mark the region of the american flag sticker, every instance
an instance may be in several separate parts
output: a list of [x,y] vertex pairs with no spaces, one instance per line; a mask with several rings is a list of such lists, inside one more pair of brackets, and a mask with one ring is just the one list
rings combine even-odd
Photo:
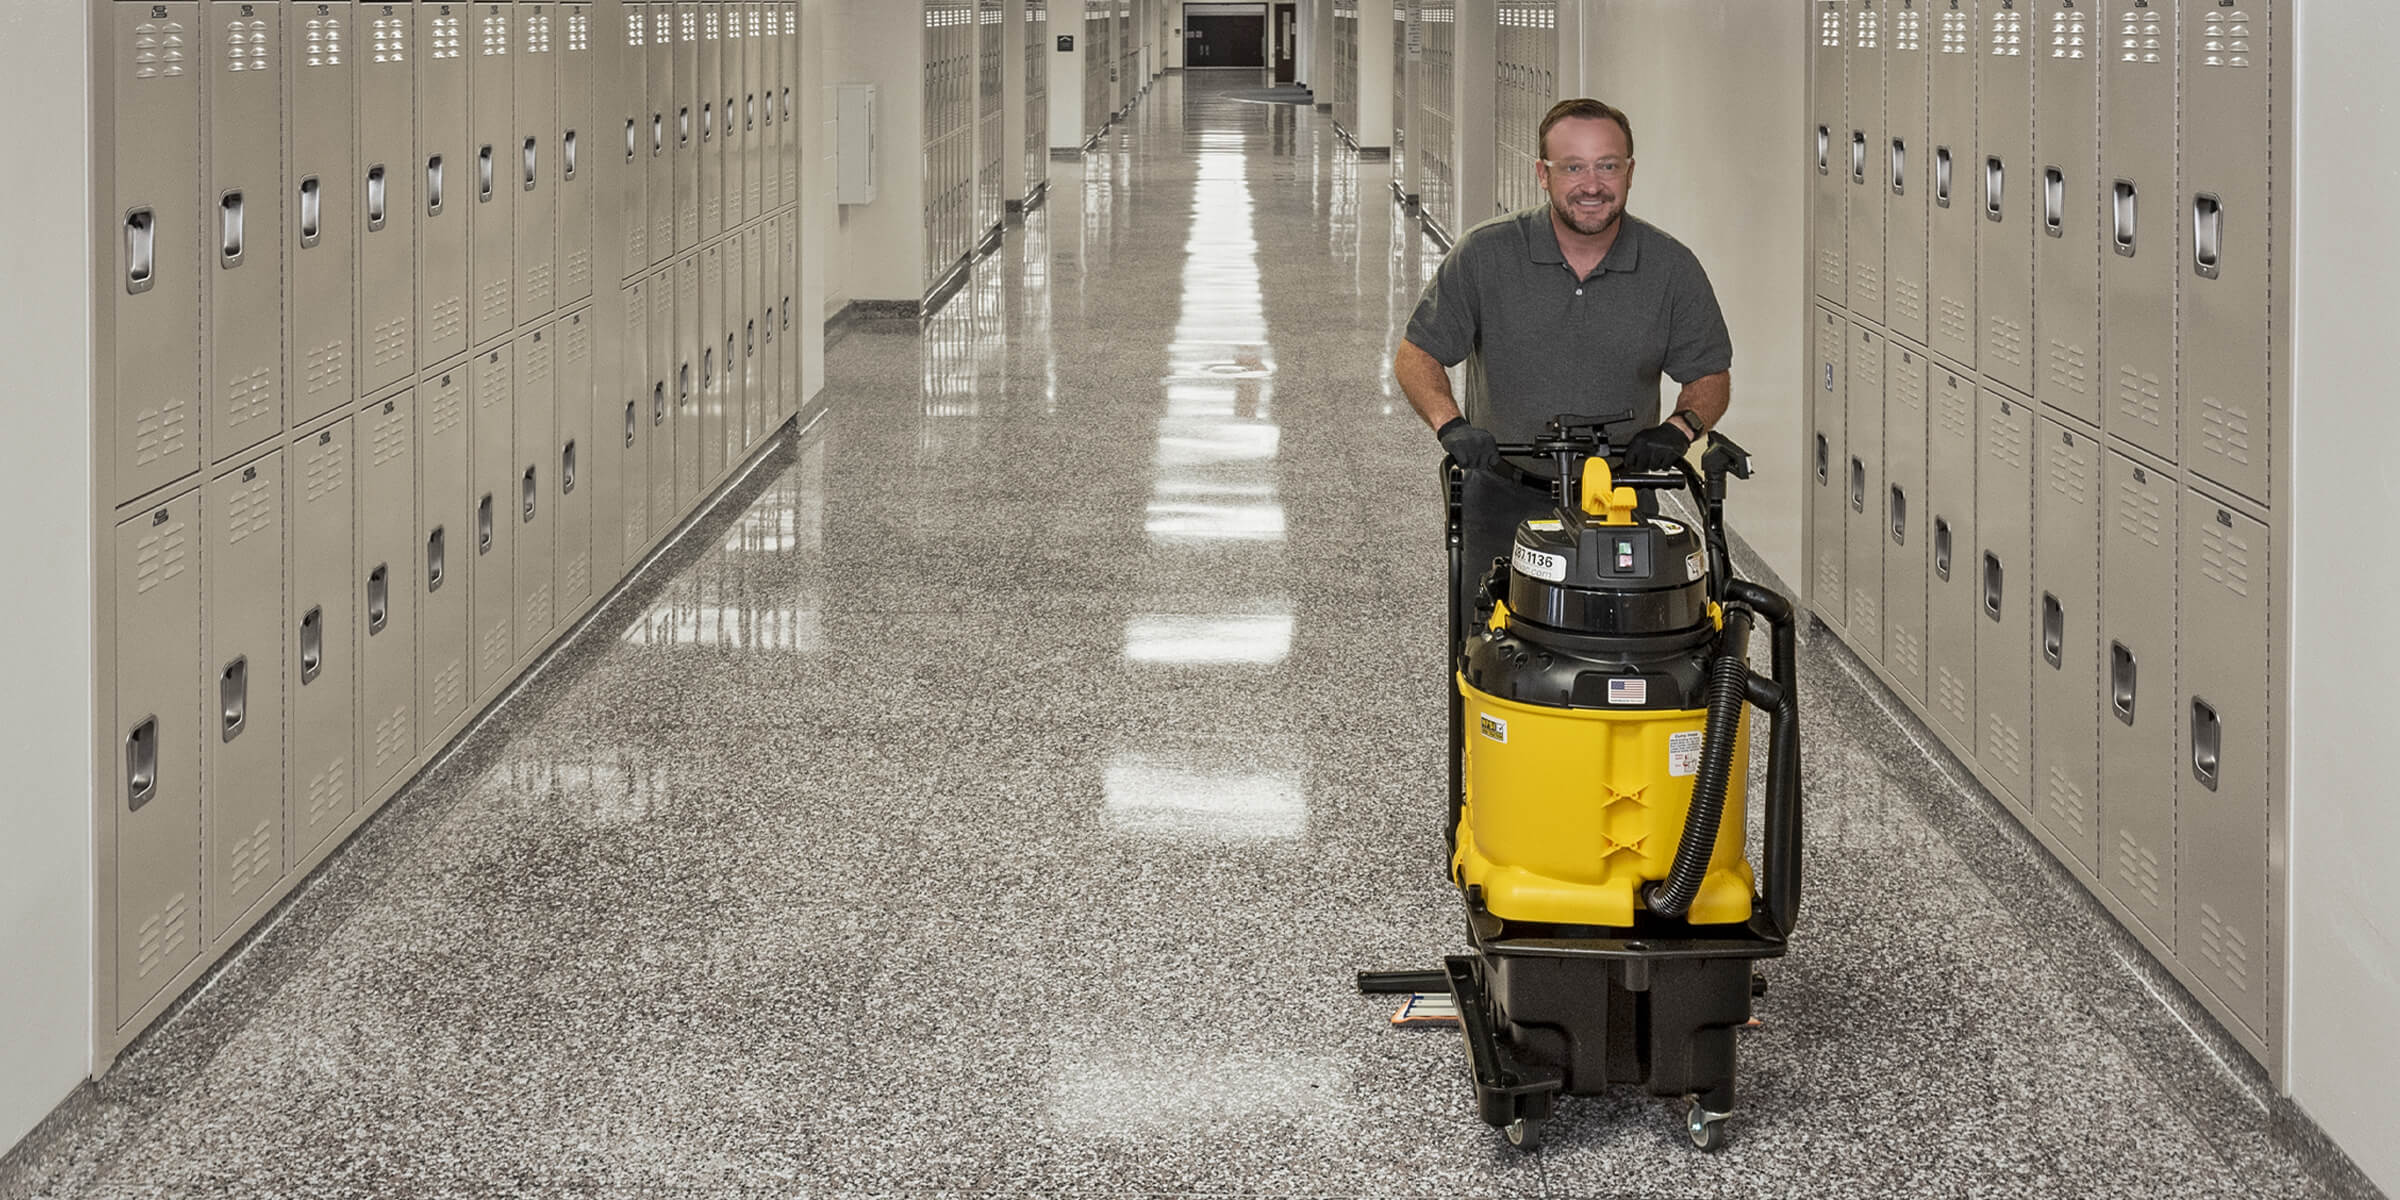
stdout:
[[1608,702],[1612,705],[1641,705],[1646,703],[1646,680],[1638,678],[1617,678],[1608,680]]

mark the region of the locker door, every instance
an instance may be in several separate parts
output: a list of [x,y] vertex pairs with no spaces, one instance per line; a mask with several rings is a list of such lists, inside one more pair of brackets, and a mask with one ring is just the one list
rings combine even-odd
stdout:
[[1980,118],[1977,89],[1978,4],[1991,4],[1998,0],[1952,0],[1937,13],[1938,39],[1930,61],[1927,184],[1929,211],[1928,284],[1931,295],[1929,347],[1934,353],[1971,369],[1976,365],[1979,344],[1976,302],[1976,245],[1983,219],[1979,199],[1981,167],[1977,152]]
[[[622,122],[621,169],[613,199],[621,214],[621,263],[626,281],[644,272],[649,264],[649,215],[647,203],[650,165],[653,156],[652,89],[648,43],[650,17],[648,6],[633,0],[623,5],[623,51],[617,65],[618,76],[614,84],[617,120]],[[663,144],[663,119],[657,131]]]
[[282,432],[287,412],[282,357],[283,289],[281,89],[286,60],[282,48],[280,5],[268,1],[216,0],[208,7],[213,68],[208,79],[209,172],[203,194],[212,267],[208,272],[207,331],[211,368],[208,444],[212,458],[221,461],[260,445]]
[[361,408],[356,421],[364,448],[359,483],[359,551],[356,569],[361,606],[360,667],[361,794],[371,799],[399,781],[414,758],[417,746],[416,600],[420,575],[415,529],[419,465],[416,451],[415,392],[405,390]]
[[800,66],[802,49],[798,4],[788,2],[783,5],[785,35],[783,51],[783,81],[780,87],[780,128],[782,132],[782,194],[787,204],[801,203],[799,156],[800,152],[799,105],[795,96],[804,79]]
[[[593,137],[599,130],[593,96],[592,4],[579,2],[560,5],[559,15],[566,30],[558,62],[557,166],[548,172],[556,188],[553,260],[560,275],[556,301],[562,309],[592,297],[594,284],[594,156],[606,144]],[[628,225],[639,220],[639,207],[627,213]],[[629,93],[635,96],[642,94],[636,80]],[[628,173],[638,189],[638,176]]]
[[676,85],[675,4],[654,0],[650,3],[629,6],[628,12],[646,12],[650,27],[644,83],[647,97],[645,121],[643,187],[648,226],[646,237],[648,265],[663,263],[675,251],[678,207],[677,168],[683,160],[676,148],[680,90]]
[[2100,848],[2102,884],[2154,934],[2173,945],[2177,876],[2176,802],[2182,714],[2177,711],[2175,608],[2178,544],[2176,482],[2168,476],[2112,451],[2105,459],[2106,514],[2102,531],[2102,624],[2100,644],[2104,710],[2101,720]]
[[419,516],[414,551],[421,591],[418,612],[418,719],[428,744],[438,742],[467,711],[473,643],[470,576],[475,544],[476,495],[471,467],[469,371],[463,366],[427,377],[417,391],[423,414],[417,459]]
[[203,498],[207,523],[204,561],[207,611],[203,710],[215,714],[197,733],[206,768],[207,832],[205,914],[211,939],[227,932],[284,875],[284,682],[287,657],[283,618],[284,478],[280,449],[213,479]]
[[[202,715],[214,710],[194,689],[203,680],[201,624],[200,495],[197,489],[134,516],[116,527],[114,675],[116,754],[112,756],[116,922],[116,1026],[121,1027],[200,951],[202,865]],[[281,840],[274,849],[280,869]]]
[[2089,434],[2046,418],[2037,424],[2039,484],[2035,493],[2035,571],[2037,640],[2034,664],[2035,813],[2040,823],[2088,870],[2098,873],[2098,749],[2100,697],[2099,578],[2100,447]]
[[696,335],[699,343],[700,452],[694,498],[707,494],[722,474],[726,464],[726,376],[734,367],[726,350],[725,242],[703,246],[699,258]]
[[719,237],[724,227],[725,166],[721,128],[723,121],[723,5],[715,0],[699,3],[700,35],[696,51],[696,109],[699,198],[698,238],[704,242]]
[[519,471],[513,453],[514,376],[518,346],[505,343],[478,356],[471,361],[472,499],[467,547],[472,550],[469,574],[473,664],[471,693],[479,703],[497,694],[513,674],[513,634],[517,618],[513,573],[514,531],[520,520]]
[[1882,144],[1868,147],[1884,193],[1885,322],[1892,333],[1923,346],[1928,336],[1927,291],[1929,147],[1927,137],[1929,122],[1928,12],[1933,0],[1901,0],[1888,6],[1889,41],[1884,60],[1885,135]]
[[1981,575],[1974,551],[1977,544],[1977,393],[1972,376],[1931,363],[1927,497],[1929,503],[1927,528],[1931,570],[1928,586],[1928,633],[1929,701],[1936,728],[1961,756],[1972,758],[1977,745],[1975,648],[1982,617]]
[[2185,218],[2192,238],[2182,284],[2180,380],[2182,443],[2192,471],[2261,503],[2269,501],[2268,455],[2273,444],[2269,400],[2267,276],[2274,218],[2268,207],[2269,180],[2277,168],[2268,134],[2271,100],[2268,51],[2276,7],[2272,0],[2247,0],[2241,9],[2183,0],[2183,97],[2180,140]]
[[2032,244],[2038,169],[2032,162],[2032,67],[2028,13],[2005,0],[1996,7],[1987,2],[1978,83],[1979,129],[1977,152],[1970,165],[1977,181],[1973,191],[1981,212],[1976,253],[1977,310],[1981,318],[1978,365],[1986,378],[2029,396],[2033,388],[2031,355]]
[[1846,225],[1845,206],[1849,193],[1843,168],[1847,152],[1844,143],[1847,128],[1845,57],[1848,21],[1845,0],[1814,0],[1818,25],[1812,55],[1814,127],[1813,238],[1815,245],[1814,291],[1820,299],[1836,304],[1847,301],[1848,271],[1844,237]]
[[289,457],[294,469],[289,630],[294,645],[287,685],[291,698],[290,795],[293,862],[298,866],[350,816],[356,805],[354,586],[352,579],[356,508],[350,420],[345,418],[296,442]]
[[2037,51],[2039,105],[2034,133],[2035,205],[2035,323],[2041,358],[2034,385],[2035,398],[2096,428],[2100,420],[2097,380],[2099,337],[2099,246],[2100,192],[2097,180],[2097,67],[2105,17],[2070,0],[2054,0]]
[[754,1],[745,4],[746,36],[743,45],[743,186],[745,220],[753,220],[764,211],[763,140],[771,125],[762,107],[772,99],[761,95],[766,79],[765,5]]
[[796,306],[802,285],[800,267],[802,218],[798,209],[786,213],[783,220],[784,249],[778,321],[782,335],[782,366],[785,382],[785,414],[796,414],[807,399],[803,374],[803,329],[814,336],[822,332],[821,315],[804,313]]
[[742,226],[748,218],[748,145],[754,112],[748,107],[750,43],[747,21],[751,6],[746,0],[729,0],[721,5],[724,22],[724,39],[721,45],[720,77],[722,150],[725,174],[724,227],[729,230]]
[[412,58],[426,49],[413,38],[411,6],[404,3],[363,3],[357,32],[366,52],[358,56],[358,159],[354,166],[356,218],[359,227],[357,328],[353,334],[361,393],[378,392],[409,377],[416,350],[414,257],[420,173],[413,162],[416,131]]
[[557,301],[555,244],[557,195],[563,149],[559,141],[559,5],[540,3],[515,4],[516,41],[512,82],[512,135],[505,144],[504,186],[513,193],[513,322],[529,325],[553,311]]
[[769,427],[777,426],[790,411],[785,407],[787,390],[783,366],[783,332],[781,326],[782,265],[784,257],[784,218],[779,211],[762,222],[761,280],[760,295],[753,311],[760,311],[761,371],[765,389],[763,405]]
[[653,438],[669,435],[663,421],[665,398],[651,362],[650,301],[655,282],[645,277],[626,284],[624,300],[625,325],[621,339],[621,381],[616,390],[622,407],[621,514],[622,561],[628,572],[639,563],[651,540],[650,511],[651,496],[650,465]]
[[2269,587],[2271,560],[2266,526],[2187,490],[2181,540],[2184,618],[2179,633],[2183,711],[2168,718],[2183,721],[2185,751],[2177,784],[2176,826],[2184,883],[2178,891],[2178,957],[2255,1032],[2267,1031],[2269,846],[2268,765],[2271,753],[2268,702]]
[[740,460],[765,437],[768,430],[767,406],[768,390],[766,365],[771,348],[760,325],[763,317],[763,283],[765,230],[756,225],[744,231],[742,243],[743,269],[741,279],[740,333],[743,355],[744,436]]
[[292,421],[306,422],[357,400],[354,331],[359,212],[356,185],[356,129],[353,118],[354,76],[359,56],[351,18],[351,4],[308,1],[287,4],[285,61],[291,64],[291,104],[283,122],[288,167],[285,224],[288,303],[282,337],[287,356],[286,377],[294,382]]
[[1890,183],[1883,163],[1885,146],[1883,85],[1885,76],[1884,15],[1880,8],[1884,0],[1855,0],[1850,42],[1846,52],[1846,125],[1843,155],[1849,198],[1845,207],[1845,240],[1848,266],[1847,297],[1852,313],[1867,320],[1881,321],[1884,314],[1884,273],[1885,199]]
[[696,454],[696,434],[687,429],[689,360],[684,351],[687,342],[681,335],[678,298],[683,271],[680,265],[654,273],[648,285],[651,433],[649,470],[650,496],[648,517],[650,540],[654,545],[678,524],[682,511],[685,455]]
[[556,609],[561,622],[578,614],[593,594],[592,483],[586,461],[593,447],[589,429],[593,404],[594,368],[593,308],[587,306],[560,318],[554,327],[560,357],[551,444],[555,456],[548,469],[553,473]]
[[673,248],[676,253],[688,251],[701,241],[701,189],[703,136],[709,126],[702,113],[703,99],[714,87],[700,76],[700,4],[693,0],[675,4],[676,36],[672,74],[675,108],[671,121],[674,147],[675,229]]
[[1987,389],[1983,396],[1978,430],[1976,500],[1977,592],[1980,616],[1975,633],[1977,720],[1976,760],[2003,786],[2002,798],[2023,815],[2029,793],[2032,612],[2031,596],[2032,415],[2023,403]]
[[1851,326],[1844,436],[1847,453],[1842,462],[1845,509],[1845,580],[1848,592],[1845,620],[1852,634],[1850,645],[1866,659],[1880,659],[1884,628],[1882,605],[1883,547],[1886,538],[1883,457],[1887,339],[1863,325]]
[[1818,309],[1816,323],[1812,454],[1813,486],[1810,493],[1810,524],[1814,563],[1809,605],[1821,620],[1838,630],[1845,626],[1847,502],[1844,437],[1846,372],[1844,355],[1849,335],[1849,325],[1829,309]]
[[1883,424],[1886,489],[1882,505],[1884,635],[1881,660],[1910,699],[1922,707],[1926,700],[1928,531],[1926,499],[1928,411],[1927,398],[1928,365],[1923,355],[1894,339],[1887,348]]
[[194,398],[201,384],[201,343],[188,332],[200,328],[203,230],[194,180],[200,176],[200,75],[193,60],[211,57],[202,51],[198,7],[191,2],[110,5],[116,54],[113,95],[116,116],[114,163],[117,285],[103,290],[113,331],[113,415],[109,420],[114,472],[112,501],[123,502],[198,470],[201,453]]
[[2178,217],[2176,74],[2178,69],[2176,8],[2162,0],[2134,0],[2110,38],[2111,58],[2102,76],[2102,152],[2110,232],[2108,252],[2101,255],[2103,376],[2108,399],[2102,416],[2106,432],[2172,462],[2177,461],[2176,305],[2185,235]]
[[782,27],[782,5],[769,2],[760,4],[764,41],[757,43],[758,63],[757,88],[759,96],[759,146],[757,151],[759,195],[756,211],[761,215],[779,210],[782,204],[780,157],[782,134],[779,95],[783,78],[782,69],[784,38]]
[[702,320],[701,254],[680,258],[675,265],[675,302],[673,309],[675,348],[675,372],[671,386],[676,403],[674,444],[676,492],[671,510],[677,523],[690,511],[705,492],[702,450],[706,388],[704,382],[702,348],[707,341]]
[[466,45],[466,5],[423,2],[417,6],[418,50],[416,61],[417,172],[422,219],[419,235],[417,287],[422,335],[417,362],[427,366],[467,352],[469,335],[468,307],[471,212],[476,208],[475,147],[468,118],[469,68]]
[[514,322],[514,211],[521,189],[523,147],[516,134],[512,43],[516,42],[512,4],[487,2],[469,5],[471,57],[469,96],[470,154],[461,197],[471,201],[469,266],[473,308],[469,330],[474,343],[480,344],[508,333]]
[[504,516],[514,526],[513,585],[515,603],[514,652],[518,662],[528,661],[545,646],[555,620],[554,542],[555,528],[552,499],[558,489],[550,476],[551,438],[556,420],[557,324],[546,322],[515,338],[516,372],[513,394],[514,477]]

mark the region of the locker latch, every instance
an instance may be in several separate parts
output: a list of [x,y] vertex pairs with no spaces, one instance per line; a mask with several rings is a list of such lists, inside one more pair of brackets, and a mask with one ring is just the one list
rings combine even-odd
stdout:
[[1850,471],[1850,504],[1854,512],[1863,514],[1866,485],[1866,476],[1863,461],[1854,455],[1849,461]]
[[2190,740],[2192,748],[2192,768],[2195,779],[2210,790],[2215,791],[2218,785],[2221,744],[2221,723],[2217,710],[2200,697],[2194,695],[2190,702]]
[[244,199],[241,191],[226,192],[221,199],[221,266],[227,269],[238,267],[242,262],[244,247]]
[[388,203],[385,165],[377,164],[370,167],[366,179],[366,199],[367,231],[374,232],[382,230],[386,225],[388,213]]
[[1866,179],[1866,140],[1863,130],[1854,130],[1851,135],[1850,156],[1850,174],[1854,184],[1863,185]]
[[664,139],[664,129],[663,114],[654,113],[652,125],[651,150],[652,157],[657,157],[663,153]]
[[130,211],[125,219],[126,241],[126,286],[129,294],[139,294],[151,290],[155,276],[155,212],[147,207]]
[[637,155],[637,118],[630,117],[626,119],[624,139],[625,145],[625,157],[627,162],[633,162]]
[[663,425],[667,409],[664,382],[655,382],[653,396],[653,425]]
[[324,616],[322,605],[311,607],[301,620],[299,644],[300,682],[304,687],[320,676],[324,663],[324,645],[323,634]]
[[568,182],[576,179],[578,167],[578,135],[576,130],[568,129],[562,134],[562,165],[563,179]]
[[220,673],[221,742],[231,744],[246,730],[247,690],[247,667],[246,656],[236,656]]
[[2045,168],[2043,182],[2043,227],[2046,235],[2053,238],[2063,238],[2063,220],[2065,203],[2063,173],[2059,167],[2051,166]]
[[630,448],[635,444],[638,425],[638,401],[628,401],[625,411],[625,445]]
[[1998,156],[1987,157],[1985,168],[1985,209],[1987,220],[1996,222],[2003,221],[2003,203],[2005,192],[2005,169],[2002,160]]
[[521,190],[529,192],[536,190],[538,178],[538,137],[528,136],[523,140],[522,155],[523,177]]
[[440,590],[445,578],[445,529],[438,525],[429,534],[427,545],[427,590],[429,594]]
[[300,185],[299,200],[299,237],[301,249],[314,248],[322,241],[322,188],[320,178],[312,176],[303,179]]
[[2041,641],[2043,657],[2055,669],[2063,669],[2063,607],[2055,595],[2045,591],[2042,602],[2042,622]]
[[2123,724],[2130,726],[2134,725],[2137,699],[2138,664],[2132,651],[2121,642],[2112,640],[2110,652],[2110,690],[2112,711]]
[[2209,193],[2197,193],[2194,198],[2193,219],[2194,230],[2193,253],[2193,268],[2201,278],[2219,279],[2223,236],[2223,215],[2220,197]]
[[1815,435],[1815,473],[1820,486],[1829,483],[1830,465],[1829,461],[1830,449],[1828,439],[1822,433]]
[[2114,182],[2112,211],[2113,221],[2113,249],[2119,256],[2136,257],[2138,209],[2138,197],[2135,185],[2130,181],[2119,179]]
[[370,572],[367,583],[367,631],[369,636],[379,635],[388,623],[390,605],[389,600],[389,577],[388,564],[379,564]]
[[481,497],[478,508],[478,555],[488,554],[493,547],[494,533],[494,497],[490,492]]
[[478,179],[478,203],[490,202],[494,194],[494,172],[495,168],[493,147],[487,144],[479,148]]
[[536,466],[530,465],[525,469],[521,478],[521,502],[522,512],[521,523],[530,523],[535,519],[537,506],[538,488]]
[[1948,208],[1951,203],[1953,171],[1953,159],[1949,147],[1937,147],[1935,161],[1934,201],[1937,207]]
[[713,101],[703,104],[700,119],[702,139],[704,143],[714,140],[714,114],[715,110]]
[[442,155],[433,155],[428,158],[426,171],[427,179],[427,216],[438,216],[443,210],[443,185],[444,165]]
[[158,725],[156,716],[148,716],[134,726],[128,735],[126,743],[127,804],[129,812],[138,811],[156,797],[158,778]]
[[1895,544],[1906,545],[1907,503],[1904,491],[1900,485],[1891,485],[1889,496],[1889,512],[1891,536]]
[[1935,521],[1934,544],[1934,568],[1938,577],[1947,582],[1951,576],[1952,546],[1952,533],[1947,520],[1937,516]]
[[1906,155],[1904,140],[1900,138],[1892,138],[1890,144],[1890,153],[1889,160],[1891,193],[1895,195],[1905,195]]
[[561,485],[562,495],[570,494],[575,490],[577,471],[577,449],[575,441],[569,440],[562,450]]
[[1983,556],[1983,606],[1988,618],[1997,621],[2001,619],[2003,604],[2003,566],[1997,555],[1987,551]]

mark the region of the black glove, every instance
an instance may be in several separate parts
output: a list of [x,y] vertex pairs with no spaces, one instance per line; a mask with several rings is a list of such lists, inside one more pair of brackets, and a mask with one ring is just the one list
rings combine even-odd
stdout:
[[1497,467],[1501,458],[1496,437],[1491,432],[1470,423],[1462,416],[1448,421],[1436,431],[1438,439],[1451,458],[1465,470],[1489,470]]
[[1626,473],[1639,474],[1665,470],[1684,457],[1694,439],[1671,422],[1665,422],[1634,434],[1623,453],[1621,469]]

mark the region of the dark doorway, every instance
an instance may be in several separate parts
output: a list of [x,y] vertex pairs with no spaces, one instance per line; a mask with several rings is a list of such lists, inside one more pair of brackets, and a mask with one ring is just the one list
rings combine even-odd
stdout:
[[1296,81],[1297,3],[1277,3],[1274,7],[1274,34],[1273,53],[1274,79],[1277,84],[1290,84]]
[[1260,68],[1265,66],[1267,21],[1264,12],[1240,14],[1211,13],[1186,10],[1186,68]]

